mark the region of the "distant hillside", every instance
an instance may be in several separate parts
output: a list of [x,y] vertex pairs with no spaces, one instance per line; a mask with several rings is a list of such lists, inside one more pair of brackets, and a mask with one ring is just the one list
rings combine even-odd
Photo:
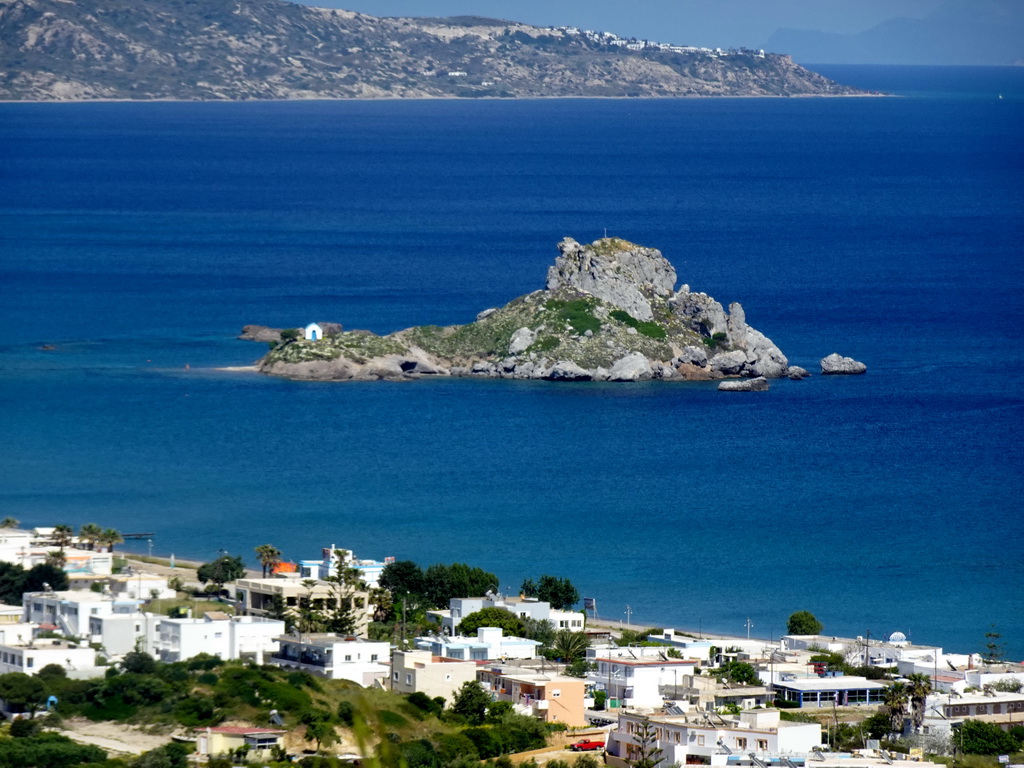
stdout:
[[414,19],[378,18],[346,11],[312,8],[278,0],[0,0],[0,98],[9,100],[152,99],[208,100],[425,97],[778,96],[858,93],[794,64],[788,57],[748,51],[675,50],[564,29],[555,30],[484,18]]
[[813,63],[859,64],[960,65],[1024,65],[1024,3],[1019,0],[952,0],[921,19],[893,18],[858,34],[846,35],[809,30],[779,29],[765,44],[766,50],[787,50],[797,61]]

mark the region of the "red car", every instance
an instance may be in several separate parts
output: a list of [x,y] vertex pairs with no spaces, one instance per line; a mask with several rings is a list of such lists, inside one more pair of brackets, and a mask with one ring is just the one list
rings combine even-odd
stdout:
[[585,739],[574,744],[570,745],[569,749],[576,752],[585,751],[590,751],[603,750],[605,746],[605,742]]

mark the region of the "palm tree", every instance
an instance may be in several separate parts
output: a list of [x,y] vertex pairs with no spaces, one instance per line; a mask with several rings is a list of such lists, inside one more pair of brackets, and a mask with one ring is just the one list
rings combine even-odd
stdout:
[[255,551],[262,566],[262,574],[264,578],[267,576],[268,571],[273,572],[273,568],[281,562],[281,551],[269,543],[255,547]]
[[106,528],[102,533],[98,540],[98,543],[104,546],[108,547],[109,552],[113,553],[115,545],[123,542],[124,540],[120,533],[116,529],[110,528]]
[[58,547],[61,552],[70,545],[74,536],[74,531],[72,527],[62,523],[54,528],[53,538],[54,542]]
[[88,523],[81,526],[79,533],[79,540],[88,543],[90,549],[94,549],[97,543],[102,536],[103,530],[97,523]]
[[20,521],[13,517],[7,515],[0,523],[0,528],[9,529],[17,528],[20,524]]
[[909,695],[907,687],[903,683],[897,682],[890,685],[884,693],[883,698],[884,705],[889,715],[890,723],[890,729],[893,734],[899,734],[903,732],[906,711]]
[[49,551],[46,556],[45,563],[58,569],[63,570],[66,563],[66,556],[62,549],[57,551]]
[[925,715],[927,696],[931,693],[932,687],[930,678],[925,673],[915,673],[908,676],[907,692],[909,696],[912,710],[912,722],[915,730],[922,728]]
[[569,630],[561,630],[556,634],[551,646],[552,652],[565,663],[570,664],[585,655],[590,642],[583,632],[573,632]]

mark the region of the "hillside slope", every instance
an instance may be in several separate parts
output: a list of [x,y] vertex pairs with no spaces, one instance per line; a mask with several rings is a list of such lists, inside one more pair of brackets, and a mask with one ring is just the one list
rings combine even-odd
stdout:
[[443,19],[379,18],[346,11],[315,8],[274,0],[0,0],[0,98],[10,100],[126,99],[208,100],[431,97],[771,96],[849,94],[858,93],[796,65],[788,57],[750,52],[675,51],[650,46],[635,51],[613,38],[475,17]]

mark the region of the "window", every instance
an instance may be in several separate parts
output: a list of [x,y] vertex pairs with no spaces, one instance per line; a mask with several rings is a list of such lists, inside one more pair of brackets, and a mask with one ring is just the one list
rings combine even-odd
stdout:
[[34,657],[26,657],[27,667],[31,668],[34,667]]
[[372,662],[376,662],[378,659],[378,655],[376,654],[372,654],[370,658],[371,663]]
[[737,737],[736,740],[736,744],[737,748],[742,749],[747,749],[747,738],[743,738]]
[[406,680],[405,678],[406,685],[412,685],[412,675],[410,674],[406,674]]
[[703,735],[698,735],[697,738],[697,742],[698,746],[704,746],[705,744],[705,736]]
[[393,680],[397,682],[399,679],[399,672],[394,670],[393,675]]
[[351,654],[348,654],[344,656],[344,661],[349,662],[353,661],[352,660],[352,658]]
[[760,751],[768,751],[768,740],[764,739],[757,739],[757,749]]

